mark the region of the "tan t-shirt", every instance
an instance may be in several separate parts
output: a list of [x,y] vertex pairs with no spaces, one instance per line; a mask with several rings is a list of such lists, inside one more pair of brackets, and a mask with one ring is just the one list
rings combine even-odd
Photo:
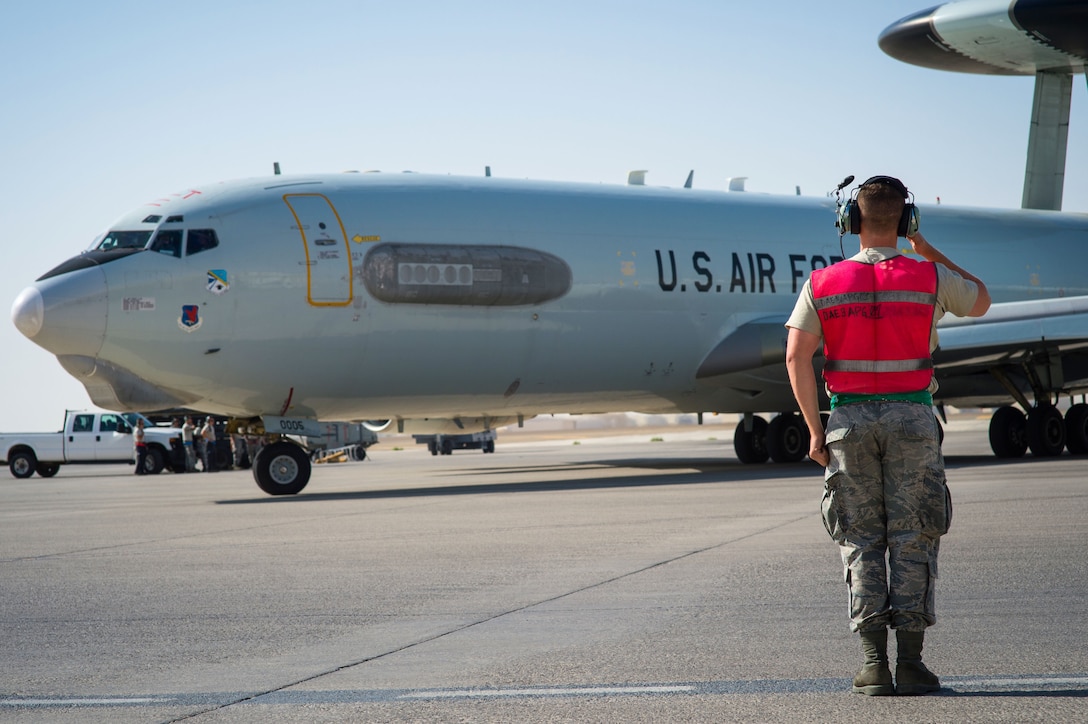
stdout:
[[[930,341],[930,351],[936,349],[938,342],[936,324],[947,312],[959,316],[966,316],[974,305],[978,294],[977,285],[937,262],[938,281],[937,286],[937,299]],[[794,309],[785,326],[799,329],[816,335],[822,338],[822,328],[813,297],[810,278],[806,280],[800,293]],[[865,248],[849,259],[852,261],[871,264],[901,255],[897,249],[886,247]],[[930,386],[930,392],[936,392],[937,386],[935,379]]]

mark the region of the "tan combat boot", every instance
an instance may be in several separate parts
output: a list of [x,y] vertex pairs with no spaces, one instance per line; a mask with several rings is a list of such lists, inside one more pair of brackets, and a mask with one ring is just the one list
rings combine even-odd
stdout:
[[921,659],[924,637],[924,631],[910,631],[896,630],[898,653],[896,671],[896,693],[900,695],[920,695],[938,691],[941,689],[938,677],[928,670]]
[[887,653],[887,628],[877,630],[860,632],[863,652],[865,656],[865,663],[853,680],[852,692],[872,696],[887,696],[895,693]]

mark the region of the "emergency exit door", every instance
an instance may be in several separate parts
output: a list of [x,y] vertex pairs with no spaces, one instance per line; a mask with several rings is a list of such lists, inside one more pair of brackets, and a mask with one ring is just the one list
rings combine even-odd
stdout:
[[283,197],[293,215],[303,243],[307,273],[308,302],[317,306],[343,306],[352,302],[353,292],[351,257],[346,234],[339,216],[329,199],[322,194],[288,194]]

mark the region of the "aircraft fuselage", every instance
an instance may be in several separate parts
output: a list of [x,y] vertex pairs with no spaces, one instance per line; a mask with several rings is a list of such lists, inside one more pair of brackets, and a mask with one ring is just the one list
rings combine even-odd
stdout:
[[[16,302],[16,323],[86,385],[95,403],[113,409],[146,410],[181,406],[237,417],[284,415],[335,420],[394,418],[498,418],[558,412],[748,412],[796,409],[773,336],[751,350],[739,339],[735,363],[697,375],[711,351],[744,324],[765,321],[771,331],[781,327],[810,271],[841,259],[833,200],[702,191],[383,174],[345,174],[299,178],[275,177],[203,187],[136,210],[110,226],[111,231],[144,231],[153,249],[93,251],[44,276]],[[995,302],[1088,294],[1082,265],[1067,262],[1088,240],[1088,216],[923,207],[922,226],[932,243],[987,281]],[[18,314],[37,305],[42,309],[38,331]],[[856,252],[856,238],[845,238],[845,254]],[[202,249],[209,231],[218,244]]]

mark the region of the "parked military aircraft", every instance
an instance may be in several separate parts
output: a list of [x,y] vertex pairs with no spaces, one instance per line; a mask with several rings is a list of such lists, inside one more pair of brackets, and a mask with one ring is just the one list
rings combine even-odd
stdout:
[[[84,384],[94,404],[119,411],[188,407],[255,423],[261,417],[267,432],[302,433],[315,420],[391,420],[400,427],[439,420],[464,430],[493,427],[547,412],[592,413],[621,410],[661,413],[719,411],[751,415],[735,436],[736,454],[745,462],[799,460],[808,449],[783,366],[784,322],[808,273],[841,258],[833,199],[629,186],[604,186],[402,174],[342,174],[298,177],[276,176],[194,188],[124,215],[85,252],[43,275],[18,297],[11,312],[16,325]],[[1036,454],[1060,452],[1068,435],[1074,447],[1088,446],[1083,422],[1065,430],[1054,396],[1088,390],[1088,214],[921,207],[926,237],[985,280],[996,303],[990,316],[944,329],[937,361],[942,403],[1001,406],[1014,397],[1028,406],[1027,438]],[[254,467],[263,490],[296,493],[309,479],[308,461],[290,442],[267,446]],[[1010,408],[994,418],[997,454],[1022,454],[1024,415]],[[757,412],[782,412],[766,425]]]
[[[16,299],[11,316],[22,333],[52,353],[87,389],[94,404],[113,410],[199,409],[274,433],[307,434],[318,420],[376,420],[421,432],[484,430],[545,413],[648,412],[742,412],[733,443],[745,463],[801,460],[807,451],[806,428],[798,415],[784,368],[785,320],[808,273],[843,258],[834,199],[713,192],[642,185],[600,186],[406,174],[342,174],[252,179],[192,188],[124,215],[84,253],[46,273]],[[946,320],[935,359],[941,404],[999,406],[991,421],[990,444],[1000,456],[1088,452],[1088,403],[1073,404],[1063,416],[1053,402],[1088,390],[1088,215],[1038,210],[1002,211],[920,206],[927,239],[986,282],[995,304],[983,319]],[[974,18],[984,32],[1000,2],[976,0],[942,16],[940,6],[889,28],[883,36],[898,50],[933,39],[910,29],[963,32]],[[294,443],[281,441],[265,446],[253,466],[259,486],[271,494],[295,494],[309,482],[309,461]],[[1062,74],[1083,71],[1084,48],[1069,46]],[[1077,13],[1071,3],[1018,0],[1011,5]],[[1037,40],[1001,37],[1012,53]],[[1043,198],[1060,201],[1060,184],[1048,184]],[[1040,164],[1053,167],[1059,155],[1053,149]],[[769,423],[756,413],[778,413]]]

